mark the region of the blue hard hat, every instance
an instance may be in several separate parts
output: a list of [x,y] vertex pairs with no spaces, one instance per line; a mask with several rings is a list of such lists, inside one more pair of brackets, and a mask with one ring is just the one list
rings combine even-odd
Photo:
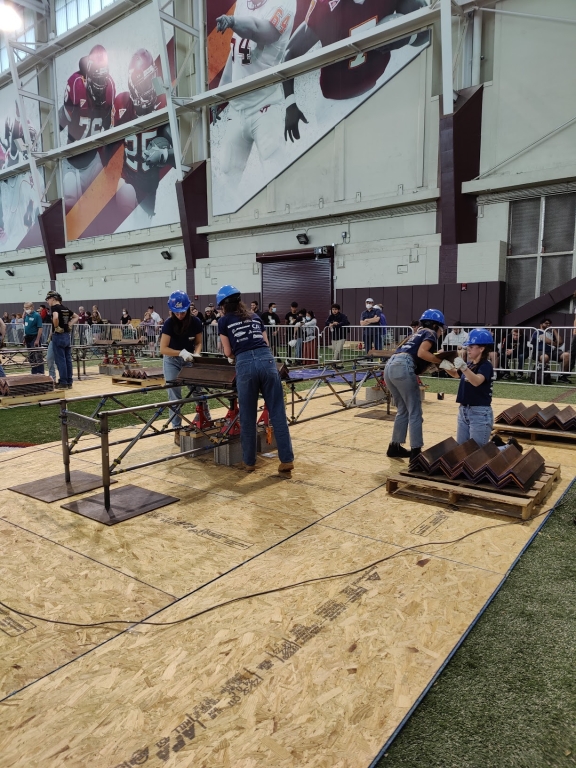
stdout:
[[445,325],[445,319],[443,314],[440,310],[434,309],[428,309],[423,312],[419,320],[430,320],[442,325]]
[[216,303],[218,307],[228,298],[235,296],[240,296],[241,291],[232,285],[223,285],[219,290],[216,296]]
[[462,346],[479,345],[494,345],[494,338],[491,332],[485,328],[477,328],[470,331],[467,341],[463,342]]
[[174,291],[170,296],[167,303],[170,311],[175,312],[184,312],[188,310],[191,304],[190,300],[188,296],[185,292],[181,291]]

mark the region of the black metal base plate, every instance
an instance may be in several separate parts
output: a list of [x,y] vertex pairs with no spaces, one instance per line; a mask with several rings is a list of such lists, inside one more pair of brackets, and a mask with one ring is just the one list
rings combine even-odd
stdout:
[[71,481],[67,483],[63,474],[11,487],[7,489],[45,502],[50,503],[102,487],[102,477],[78,470],[70,472]]
[[178,498],[162,494],[132,485],[127,485],[111,491],[110,496],[110,511],[106,510],[104,504],[104,492],[61,506],[63,508],[109,526],[143,514],[178,501]]
[[394,421],[395,417],[395,414],[388,414],[379,410],[372,410],[365,413],[359,413],[355,415],[355,418],[363,418],[380,420],[387,421]]

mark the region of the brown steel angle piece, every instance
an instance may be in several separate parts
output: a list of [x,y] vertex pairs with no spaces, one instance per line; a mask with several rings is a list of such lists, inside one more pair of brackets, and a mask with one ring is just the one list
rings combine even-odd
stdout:
[[538,404],[534,404],[518,414],[517,423],[526,426],[534,426],[538,412],[540,411],[540,407]]
[[567,406],[557,413],[554,420],[560,429],[568,431],[576,428],[576,410],[571,406]]
[[485,478],[489,481],[496,485],[507,475],[512,471],[520,460],[523,454],[514,445],[510,445],[501,451],[499,450],[497,455],[486,464]]
[[489,442],[480,448],[465,459],[462,468],[462,472],[467,478],[473,482],[477,482],[477,478],[484,473],[487,463],[499,454],[499,448],[492,442]]
[[409,464],[409,471],[420,471],[430,473],[436,470],[440,460],[445,453],[459,446],[453,437],[449,437],[443,441],[422,452]]
[[532,448],[522,455],[520,460],[516,463],[512,470],[504,476],[498,484],[498,488],[502,488],[510,484],[514,484],[526,492],[541,475],[544,469],[545,463],[544,459],[536,450]]
[[444,454],[439,461],[439,469],[446,474],[446,476],[453,479],[459,474],[466,458],[477,451],[479,446],[475,440],[470,439],[465,442],[457,446]]
[[506,423],[510,425],[514,423],[519,413],[525,410],[526,406],[521,402],[510,407],[499,414],[496,418],[496,423]]
[[555,417],[561,410],[554,404],[552,404],[539,411],[536,415],[536,423],[543,428],[549,429],[556,424]]

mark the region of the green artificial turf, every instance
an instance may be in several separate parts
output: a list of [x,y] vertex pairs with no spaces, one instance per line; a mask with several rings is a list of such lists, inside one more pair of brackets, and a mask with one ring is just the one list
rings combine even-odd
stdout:
[[552,515],[503,586],[407,724],[378,763],[379,768],[562,768],[576,765],[576,527],[573,522],[576,512],[576,484]]

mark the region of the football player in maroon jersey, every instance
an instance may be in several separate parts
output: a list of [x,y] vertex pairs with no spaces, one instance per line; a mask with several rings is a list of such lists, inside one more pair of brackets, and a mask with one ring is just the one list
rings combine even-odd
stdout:
[[[109,73],[107,52],[103,46],[95,45],[87,56],[81,58],[78,71],[68,79],[63,103],[59,111],[59,119],[60,131],[67,130],[67,144],[72,143],[110,128],[115,94],[115,85]],[[95,149],[63,160],[64,192],[66,211],[70,209],[90,185],[103,168],[102,152]]]
[[[408,14],[427,6],[426,0],[312,0],[305,20],[291,37],[284,59],[289,61],[303,55],[319,42],[325,46],[388,21],[395,16]],[[418,34],[377,49],[361,53],[350,59],[344,60],[322,67],[320,75],[320,86],[325,99],[346,99],[361,95],[374,87],[378,79],[384,72],[390,60],[390,52],[407,44],[421,45],[424,39]],[[293,79],[283,82],[286,109],[284,137],[292,141],[300,139],[299,121],[308,122],[295,100]]]
[[[147,216],[153,217],[155,209],[156,192],[160,181],[160,168],[174,163],[174,154],[171,135],[168,124],[137,133],[131,134],[124,139],[124,161],[116,195],[117,204],[127,217],[139,205]],[[150,52],[142,48],[133,55],[129,64],[128,91],[118,94],[114,103],[113,122],[115,126],[124,124],[142,116],[166,107],[166,98],[164,94],[157,96],[153,83],[158,74],[157,67]]]
[[[24,143],[25,138],[18,105],[15,101],[15,117],[13,121],[10,117],[6,117],[4,139],[0,138],[0,142],[5,154],[3,168],[7,168],[28,159],[28,150]],[[27,122],[33,149],[36,149],[37,132],[29,120]]]

